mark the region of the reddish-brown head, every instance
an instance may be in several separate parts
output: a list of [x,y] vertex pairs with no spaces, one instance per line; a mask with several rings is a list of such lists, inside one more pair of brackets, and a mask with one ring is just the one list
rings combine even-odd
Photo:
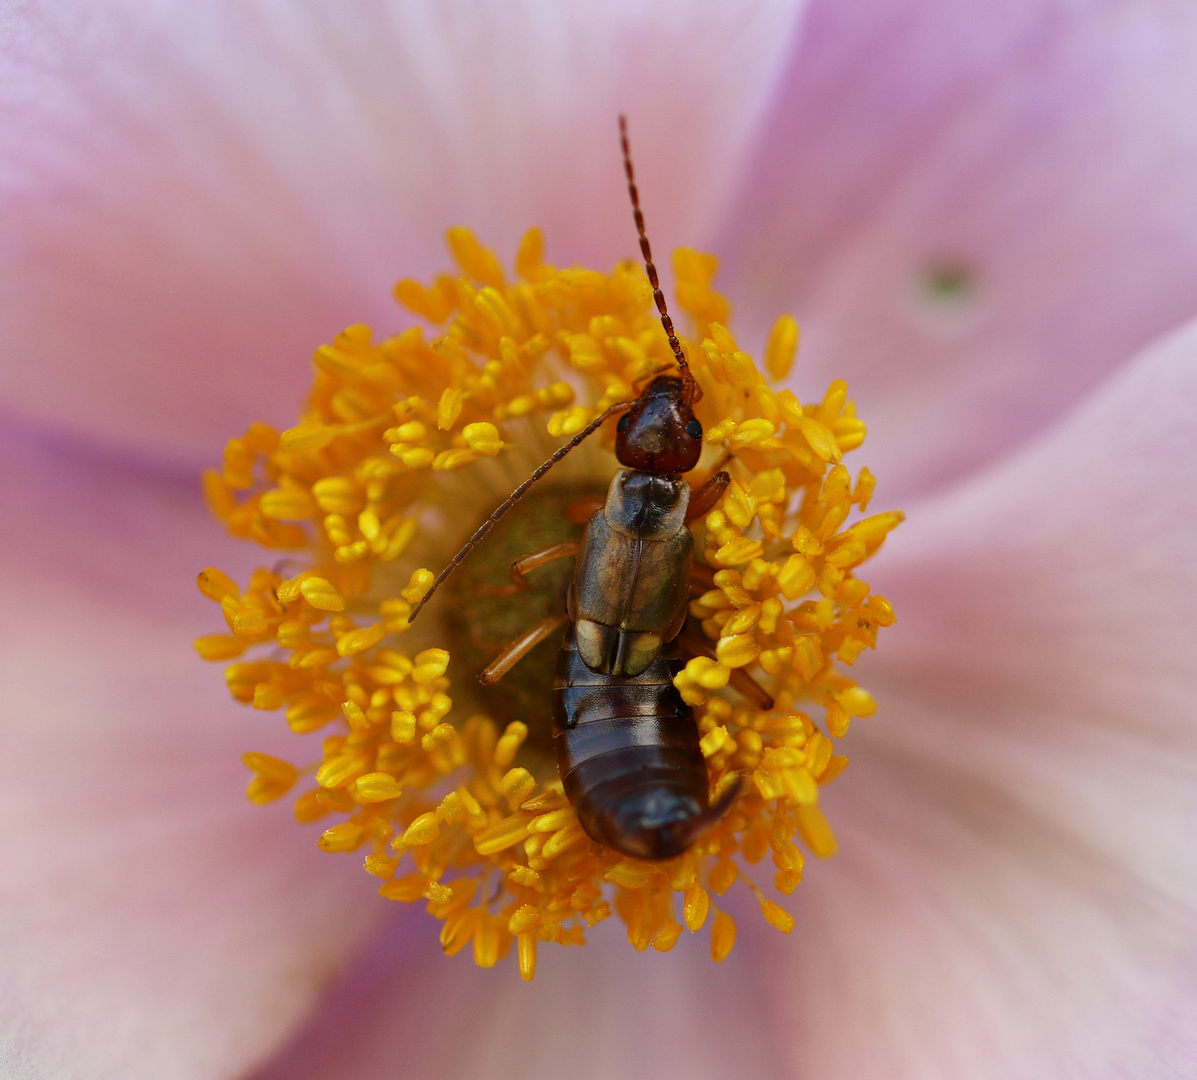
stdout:
[[702,427],[691,409],[689,389],[683,380],[674,376],[658,376],[646,389],[630,411],[624,414],[617,425],[616,452],[619,462],[626,467],[660,475],[679,475],[696,467],[702,448]]

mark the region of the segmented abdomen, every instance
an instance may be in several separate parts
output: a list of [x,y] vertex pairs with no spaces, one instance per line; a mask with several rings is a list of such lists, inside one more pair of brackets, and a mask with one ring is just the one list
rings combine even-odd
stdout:
[[692,709],[684,703],[671,680],[685,664],[668,645],[639,676],[617,677],[591,672],[578,653],[571,625],[561,646],[554,692],[554,739],[563,786],[587,834],[598,842],[634,857],[662,860],[683,852],[712,817],[708,799],[709,780]]

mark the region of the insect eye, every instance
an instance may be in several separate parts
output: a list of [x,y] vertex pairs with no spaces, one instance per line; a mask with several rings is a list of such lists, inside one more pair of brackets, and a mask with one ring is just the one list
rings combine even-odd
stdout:
[[697,439],[702,437],[703,431],[701,424],[696,418],[691,418],[685,427],[686,434],[693,438]]
[[621,433],[626,430],[630,422],[630,413],[625,413],[619,420],[617,424],[617,432]]

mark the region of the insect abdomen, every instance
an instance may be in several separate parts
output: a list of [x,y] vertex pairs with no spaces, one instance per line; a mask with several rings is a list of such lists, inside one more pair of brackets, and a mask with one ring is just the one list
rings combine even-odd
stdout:
[[682,853],[714,818],[708,799],[709,781],[692,709],[683,702],[671,680],[684,664],[671,650],[664,651],[638,676],[619,678],[592,672],[578,654],[572,627],[566,635],[559,658],[554,693],[554,741],[564,789],[589,837],[632,857],[663,860]]

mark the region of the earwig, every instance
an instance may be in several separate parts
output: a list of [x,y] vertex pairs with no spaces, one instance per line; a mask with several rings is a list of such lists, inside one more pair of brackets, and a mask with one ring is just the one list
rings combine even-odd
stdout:
[[[602,509],[591,516],[579,543],[563,542],[520,559],[512,567],[513,588],[519,588],[524,572],[555,558],[577,555],[564,615],[545,619],[510,643],[480,676],[483,684],[497,681],[540,642],[567,624],[554,682],[553,737],[563,786],[585,832],[594,840],[629,856],[660,861],[683,853],[703,830],[719,819],[736,796],[735,787],[713,806],[695,717],[672,683],[684,664],[681,648],[689,598],[693,541],[687,523],[712,509],[731,480],[727,471],[716,472],[696,493],[682,477],[698,465],[704,433],[691,408],[701,395],[674,329],[652,257],[630,154],[625,117],[619,119],[625,174],[645,269],[678,372],[656,375],[636,399],[611,406],[521,484],[450,561],[409,617],[413,619],[443,581],[535,481],[613,415],[620,414],[614,447],[621,467],[612,480]],[[753,704],[772,708],[768,695],[754,684]]]

